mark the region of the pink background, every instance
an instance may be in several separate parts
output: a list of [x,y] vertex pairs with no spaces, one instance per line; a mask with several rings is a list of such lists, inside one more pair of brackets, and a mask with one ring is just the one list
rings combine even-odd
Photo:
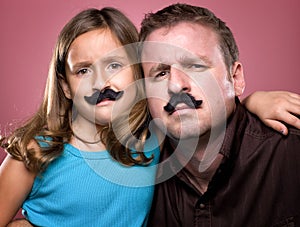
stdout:
[[[68,20],[81,10],[91,7],[101,8],[107,6],[113,6],[123,11],[138,27],[145,13],[157,10],[172,3],[176,4],[177,0],[154,0],[148,1],[134,0],[6,0],[0,0],[0,23],[1,27],[0,38],[0,103],[1,107],[0,120],[0,128],[3,133],[9,124],[29,116],[36,110],[41,100],[46,80],[49,61],[59,32]],[[235,36],[241,52],[241,60],[244,65],[247,85],[245,95],[257,90],[287,90],[300,93],[300,69],[299,65],[300,37],[300,2],[296,0],[265,0],[261,1],[255,0],[218,0],[188,0],[184,2],[209,8],[228,24]],[[5,154],[0,151],[0,164]]]
[[[0,128],[3,132],[8,124],[27,117],[35,111],[41,101],[42,95],[46,80],[49,61],[58,34],[66,22],[73,16],[81,10],[91,7],[101,8],[105,6],[113,6],[123,11],[138,27],[145,13],[157,10],[172,3],[176,4],[177,0],[154,0],[150,1],[132,0],[29,0],[22,1],[15,0],[0,0],[0,21],[1,25],[0,40],[0,102],[1,106],[0,121]],[[299,62],[300,40],[300,4],[298,0],[266,0],[262,1],[246,0],[228,0],[224,1],[210,0],[188,0],[184,2],[210,8],[218,16],[228,23],[235,36],[241,52],[241,60],[244,65],[247,86],[245,92],[245,96],[256,90],[287,90],[300,93],[300,71]]]

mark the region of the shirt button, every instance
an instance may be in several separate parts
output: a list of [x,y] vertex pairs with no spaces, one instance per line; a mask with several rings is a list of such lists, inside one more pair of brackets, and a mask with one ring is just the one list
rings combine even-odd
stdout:
[[200,209],[204,209],[205,208],[205,204],[201,203],[200,205]]

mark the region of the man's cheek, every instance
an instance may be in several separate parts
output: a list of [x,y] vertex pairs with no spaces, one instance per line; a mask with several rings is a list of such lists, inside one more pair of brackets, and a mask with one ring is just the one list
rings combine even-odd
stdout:
[[163,104],[161,100],[156,98],[148,98],[148,103],[150,111],[151,114],[153,118],[160,117],[162,113],[163,109]]

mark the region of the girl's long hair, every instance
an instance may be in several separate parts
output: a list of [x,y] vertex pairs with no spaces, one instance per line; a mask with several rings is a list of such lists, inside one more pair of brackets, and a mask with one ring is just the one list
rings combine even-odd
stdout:
[[[18,160],[23,161],[28,169],[33,172],[38,173],[42,172],[48,165],[52,161],[61,154],[65,143],[69,142],[73,134],[71,127],[72,119],[72,100],[66,98],[61,85],[61,81],[67,82],[65,69],[66,59],[70,45],[80,35],[96,29],[109,29],[116,37],[119,41],[121,45],[127,45],[138,41],[138,33],[132,22],[122,13],[116,9],[107,7],[100,10],[96,9],[88,9],[81,12],[71,19],[62,30],[58,38],[50,64],[43,100],[37,112],[20,127],[14,130],[10,136],[0,138],[0,145],[14,158]],[[122,123],[122,119],[117,119],[118,122],[110,124],[102,129],[100,133],[102,141],[106,146],[113,158],[126,165],[142,164],[146,164],[150,162],[153,157],[146,157],[142,151],[144,142],[147,135],[147,120],[149,115],[147,107],[146,99],[141,99],[132,109],[129,116],[130,134],[127,128]],[[29,143],[35,139],[38,145],[40,139],[49,145],[40,147],[40,149],[28,149]],[[136,80],[141,78],[140,66],[136,63],[131,66]],[[128,56],[132,61],[137,63],[137,52],[133,49],[127,51]],[[144,89],[143,84],[138,83],[137,92],[137,97],[144,97]],[[137,148],[135,154],[131,151],[128,147],[133,145]],[[137,138],[137,142],[131,143]],[[112,125],[118,125],[113,128]]]

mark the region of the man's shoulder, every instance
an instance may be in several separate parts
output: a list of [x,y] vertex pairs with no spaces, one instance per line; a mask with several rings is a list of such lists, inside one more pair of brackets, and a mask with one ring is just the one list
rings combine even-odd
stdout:
[[299,170],[300,154],[299,150],[300,146],[300,130],[289,126],[289,131],[288,135],[283,135],[280,133],[267,126],[257,117],[246,110],[242,110],[243,114],[243,118],[246,122],[243,126],[243,131],[234,135],[234,141],[230,152],[238,154],[238,159],[239,165],[250,169],[254,166],[263,166],[269,163],[279,168],[288,169],[290,165],[297,165],[295,169]]
[[294,148],[300,147],[300,130],[295,128],[291,126],[288,126],[289,131],[288,135],[284,135],[267,126],[255,115],[250,112],[245,108],[241,104],[238,108],[237,113],[238,117],[237,126],[238,130],[235,130],[235,134],[233,136],[231,149],[235,146],[236,152],[248,157],[253,155],[262,153],[266,155],[272,155],[273,153],[284,154],[289,150],[298,150]]
[[264,139],[275,136],[281,136],[281,134],[273,129],[265,125],[258,117],[247,110],[245,110],[247,119],[247,123],[245,131],[245,135],[246,134],[250,135],[258,139],[260,138]]
[[250,112],[246,109],[245,108],[245,112],[247,117],[247,123],[246,127],[245,132],[246,133],[253,136],[253,137],[265,139],[270,137],[289,138],[289,136],[300,136],[300,130],[290,125],[286,125],[288,129],[289,133],[287,136],[282,135],[281,133],[264,124],[258,117]]
[[233,116],[229,122],[228,128],[231,130],[227,130],[232,138],[233,142],[237,140],[242,141],[246,139],[249,140],[264,140],[268,138],[280,136],[282,136],[280,133],[265,125],[258,117],[247,110],[242,104],[238,103],[237,104],[236,110],[233,115]]
[[300,130],[295,128],[291,126],[287,126],[289,131],[288,135],[284,135],[265,125],[258,117],[247,111],[246,110],[247,119],[247,123],[244,134],[243,139],[241,152],[246,156],[251,156],[255,154],[271,158],[274,154],[277,156],[285,157],[287,154],[290,158],[297,157],[297,160],[300,156],[300,152],[296,151],[300,149]]
[[298,129],[292,126],[286,126],[288,127],[289,135],[291,135],[300,136],[300,129]]

